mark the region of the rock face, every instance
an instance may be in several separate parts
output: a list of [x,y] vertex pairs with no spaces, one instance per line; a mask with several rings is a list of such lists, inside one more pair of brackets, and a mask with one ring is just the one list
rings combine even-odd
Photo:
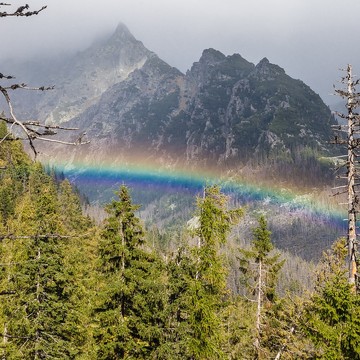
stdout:
[[[153,55],[152,53],[145,48],[141,42],[135,40],[126,27],[120,24],[110,39],[81,53],[66,64],[61,75],[62,81],[53,93],[50,93],[48,97],[41,103],[41,113],[47,114],[45,120],[56,123],[67,121],[80,114],[97,101],[103,93],[113,85],[125,80],[133,71],[143,66],[147,59]],[[53,105],[48,106],[49,102]]]
[[[256,159],[270,159],[279,156],[292,158],[299,149],[310,148],[326,154],[331,131],[330,125],[335,123],[330,111],[317,94],[301,81],[292,79],[279,66],[272,64],[265,58],[255,65],[247,61],[238,54],[227,56],[214,49],[204,50],[200,60],[185,74],[170,66],[136,40],[122,23],[111,37],[75,55],[60,65],[43,73],[42,82],[56,84],[56,90],[31,98],[33,111],[26,114],[55,124],[68,121],[71,126],[75,125],[86,132],[92,143],[86,149],[69,150],[100,161],[102,157],[116,151],[119,156],[136,151],[145,152],[153,157],[174,163],[180,161],[188,164],[225,165],[244,163]],[[22,103],[29,104],[29,100],[22,99]]]
[[[133,71],[143,66],[147,59],[154,55],[151,51],[147,50],[141,42],[136,40],[124,24],[119,24],[114,33],[110,38],[100,41],[89,48],[69,58],[65,58],[61,61],[53,60],[49,63],[45,60],[35,64],[25,64],[25,69],[19,68],[20,74],[24,73],[26,81],[37,84],[40,82],[46,84],[55,85],[55,90],[39,94],[27,94],[26,104],[32,104],[30,111],[26,110],[29,116],[41,119],[51,123],[61,123],[67,121],[80,114],[97,102],[103,93],[113,85],[125,80]],[[19,107],[24,100],[23,96],[19,102]]]

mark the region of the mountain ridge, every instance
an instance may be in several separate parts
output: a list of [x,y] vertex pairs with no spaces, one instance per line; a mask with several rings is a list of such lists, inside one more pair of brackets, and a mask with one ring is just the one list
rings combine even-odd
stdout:
[[234,169],[250,164],[257,166],[271,165],[279,160],[291,168],[297,167],[297,161],[310,153],[313,159],[333,153],[328,143],[331,136],[331,125],[336,122],[330,111],[318,95],[300,80],[292,79],[280,66],[270,63],[266,56],[256,66],[238,54],[226,55],[212,48],[205,49],[200,58],[185,74],[163,61],[133,36],[125,25],[120,23],[112,35],[82,51],[42,76],[57,85],[54,91],[41,94],[37,100],[32,93],[30,100],[23,101],[27,109],[34,108],[32,112],[25,110],[24,114],[56,124],[68,121],[70,126],[78,126],[81,131],[86,131],[91,143],[85,150],[76,148],[68,150],[73,159],[85,156],[101,162],[101,158],[116,149],[119,161],[125,159],[128,152],[146,152],[153,162],[175,164],[180,163],[190,166],[215,166]]

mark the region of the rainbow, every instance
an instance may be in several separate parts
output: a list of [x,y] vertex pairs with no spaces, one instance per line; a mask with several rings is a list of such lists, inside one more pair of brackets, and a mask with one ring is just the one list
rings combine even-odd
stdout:
[[[113,162],[94,164],[83,161],[68,163],[64,161],[56,161],[52,166],[62,173],[81,189],[85,189],[85,194],[89,196],[90,201],[101,198],[103,202],[108,201],[113,192],[123,183],[133,189],[140,189],[144,191],[157,191],[161,193],[185,193],[193,196],[200,193],[205,185],[219,185],[224,192],[239,200],[238,202],[245,205],[256,202],[261,206],[275,205],[290,213],[302,212],[311,217],[315,217],[341,228],[345,227],[346,212],[330,202],[326,194],[321,197],[294,189],[286,188],[277,185],[262,184],[249,180],[244,180],[237,176],[232,176],[221,174],[208,170],[174,169],[160,166],[149,161],[132,163],[127,162],[122,164]],[[101,195],[106,192],[106,196]]]

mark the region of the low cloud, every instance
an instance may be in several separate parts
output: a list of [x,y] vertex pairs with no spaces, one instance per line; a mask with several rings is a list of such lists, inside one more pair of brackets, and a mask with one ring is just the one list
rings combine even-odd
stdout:
[[[46,10],[37,16],[26,18],[4,18],[0,19],[1,43],[0,60],[13,57],[24,58],[64,52],[83,50],[96,39],[111,33],[119,22],[124,22],[136,38],[170,64],[184,71],[190,68],[193,62],[197,61],[203,49],[211,47],[218,49],[226,54],[239,53],[246,59],[255,63],[264,57],[284,68],[288,74],[307,83],[328,102],[334,101],[329,95],[332,90],[332,85],[342,76],[338,69],[351,62],[360,75],[360,49],[355,46],[358,20],[356,15],[360,13],[360,2],[345,0],[341,2],[328,2],[304,0],[220,0],[151,0],[107,0],[96,2],[62,0],[49,2]],[[43,0],[28,1],[33,10],[47,4]],[[13,3],[12,9],[23,4],[18,2]]]

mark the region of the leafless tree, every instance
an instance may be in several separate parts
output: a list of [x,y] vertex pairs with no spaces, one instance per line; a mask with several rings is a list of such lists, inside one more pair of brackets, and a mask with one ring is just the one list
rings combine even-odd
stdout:
[[[4,113],[0,115],[0,119],[6,122],[9,126],[9,133],[4,138],[0,139],[0,143],[6,140],[20,139],[28,141],[28,142],[36,158],[37,152],[34,142],[36,140],[52,142],[69,145],[76,145],[88,143],[89,142],[83,140],[86,133],[82,133],[73,143],[52,138],[53,135],[56,135],[58,130],[65,130],[69,131],[78,130],[77,128],[70,128],[57,125],[53,125],[42,123],[36,120],[22,120],[17,117],[12,103],[10,93],[13,91],[21,90],[36,91],[49,91],[54,89],[54,86],[49,86],[31,87],[24,83],[16,82],[14,76],[6,74],[0,73],[0,93],[2,94],[6,102],[8,109],[7,108],[8,117]],[[37,15],[48,7],[44,6],[37,10],[31,10],[28,4],[25,5],[21,6],[14,11],[0,11],[0,17],[16,17],[23,16],[27,17]],[[4,3],[0,3],[0,10],[5,7],[10,7],[12,4]],[[2,86],[1,82],[5,80],[11,84]],[[20,129],[20,131],[16,131],[15,128]]]
[[343,204],[347,205],[348,215],[347,246],[348,246],[348,276],[349,284],[353,286],[354,290],[359,286],[357,269],[358,261],[357,257],[358,253],[357,244],[358,244],[356,231],[357,227],[357,216],[359,212],[359,197],[360,175],[359,171],[360,143],[360,115],[357,110],[360,106],[360,94],[355,88],[360,84],[360,80],[354,80],[352,72],[352,66],[349,64],[345,70],[346,74],[341,81],[345,86],[345,90],[337,89],[334,91],[340,96],[346,100],[346,105],[347,111],[345,114],[341,113],[336,113],[340,118],[344,120],[344,124],[336,125],[334,127],[337,133],[334,138],[333,143],[345,145],[347,148],[347,154],[342,156],[345,161],[340,161],[340,168],[346,169],[345,175],[339,172],[338,178],[346,180],[346,184],[337,187],[338,194],[342,193],[347,195],[347,202]]

